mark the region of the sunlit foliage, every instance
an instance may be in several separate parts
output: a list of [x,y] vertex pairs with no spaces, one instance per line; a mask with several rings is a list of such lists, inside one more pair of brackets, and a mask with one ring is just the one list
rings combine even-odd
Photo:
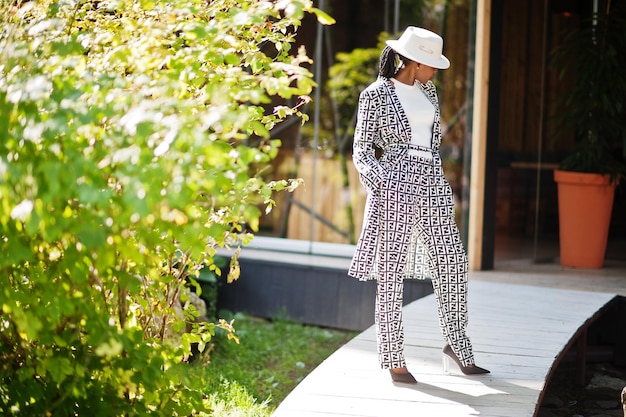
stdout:
[[[41,416],[196,415],[210,412],[202,379],[186,361],[194,347],[203,350],[218,325],[237,340],[229,322],[198,323],[198,310],[190,303],[189,289],[201,268],[217,269],[212,260],[217,248],[248,242],[263,211],[271,209],[273,191],[296,187],[298,180],[266,181],[260,173],[277,153],[281,142],[268,134],[285,117],[302,117],[297,108],[313,87],[306,51],[295,43],[295,34],[305,14],[313,12],[326,24],[332,19],[312,7],[312,1],[209,0],[80,1],[0,2],[0,287],[0,415]],[[238,277],[236,257],[224,273],[231,280]]]

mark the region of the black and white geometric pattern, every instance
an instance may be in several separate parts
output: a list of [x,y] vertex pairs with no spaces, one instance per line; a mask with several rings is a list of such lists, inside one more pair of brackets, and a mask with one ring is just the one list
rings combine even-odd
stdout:
[[[409,149],[411,128],[402,106],[390,81],[382,78],[378,80],[362,92],[359,99],[358,116],[355,131],[353,151],[353,160],[364,188],[368,191],[363,226],[349,274],[361,280],[377,279],[376,263],[379,233],[380,207],[380,184],[386,180],[390,169],[398,164],[400,160],[406,157]],[[435,175],[445,180],[438,151],[441,141],[440,111],[435,86],[430,80],[422,89],[435,108],[435,117],[431,142],[435,161]],[[411,249],[408,260],[409,264],[405,271],[406,278],[423,279],[429,277],[430,271],[423,245],[414,236],[411,242]],[[375,155],[374,146],[382,149],[383,153],[379,161]]]
[[432,160],[406,155],[390,172],[390,176],[381,188],[380,205],[381,222],[377,264],[377,273],[376,322],[379,358],[383,368],[405,367],[403,352],[404,337],[402,323],[402,306],[403,284],[411,242],[415,235],[427,250],[426,254],[437,304],[440,327],[444,338],[465,365],[473,363],[472,346],[465,332],[467,324],[467,258],[454,217],[451,188],[447,181],[434,175],[436,158]]
[[[381,79],[361,93],[355,137],[353,158],[363,184],[368,192],[363,228],[348,274],[361,280],[377,279],[376,312],[376,326],[379,358],[382,369],[405,367],[402,313],[403,283],[405,278],[431,278],[438,307],[438,316],[443,337],[466,367],[473,362],[472,346],[466,334],[467,318],[467,258],[454,217],[454,204],[452,190],[444,175],[438,150],[441,140],[440,116],[435,87],[430,81],[422,89],[436,108],[432,142],[432,159],[409,155],[411,127],[389,80]],[[379,161],[374,156],[374,144],[384,150]]]

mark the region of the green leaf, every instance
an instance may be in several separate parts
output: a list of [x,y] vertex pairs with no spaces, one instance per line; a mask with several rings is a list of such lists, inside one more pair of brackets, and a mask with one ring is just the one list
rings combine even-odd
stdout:
[[67,377],[68,375],[72,375],[74,370],[69,358],[52,356],[44,359],[43,364],[46,370],[50,375],[55,383],[58,384],[62,383]]
[[317,8],[312,8],[312,12],[317,16],[318,22],[324,25],[332,25],[336,23],[336,20],[330,16],[330,15],[323,11]]
[[226,64],[234,66],[236,66],[240,65],[240,59],[238,55],[233,53],[229,53],[224,57],[225,59]]

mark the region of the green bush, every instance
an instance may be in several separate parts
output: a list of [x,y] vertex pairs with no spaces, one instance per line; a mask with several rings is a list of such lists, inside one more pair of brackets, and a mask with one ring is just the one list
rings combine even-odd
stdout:
[[[201,372],[186,362],[194,345],[202,351],[219,325],[236,339],[229,322],[197,323],[198,312],[189,302],[188,281],[199,288],[196,278],[202,266],[221,273],[212,260],[217,248],[247,242],[256,229],[263,208],[272,209],[272,192],[297,186],[298,180],[264,181],[259,173],[277,153],[281,142],[268,139],[271,128],[287,116],[305,117],[288,100],[310,93],[314,83],[304,65],[310,62],[303,49],[290,50],[304,13],[315,12],[320,19],[329,20],[308,1],[212,0],[72,1],[0,2],[0,251],[0,415],[38,416],[199,415],[211,411]],[[228,267],[228,279],[238,278],[236,256]],[[267,111],[272,96],[285,103]]]

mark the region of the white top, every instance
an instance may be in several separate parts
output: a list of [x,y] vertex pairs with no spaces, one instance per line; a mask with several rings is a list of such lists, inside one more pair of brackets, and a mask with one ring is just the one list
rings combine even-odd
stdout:
[[[422,147],[431,148],[432,130],[435,114],[435,108],[428,98],[417,84],[408,85],[392,78],[391,80],[394,84],[396,93],[407,117],[411,128],[411,143]],[[432,158],[432,154],[429,152],[414,150],[409,150],[409,153],[425,157]]]

